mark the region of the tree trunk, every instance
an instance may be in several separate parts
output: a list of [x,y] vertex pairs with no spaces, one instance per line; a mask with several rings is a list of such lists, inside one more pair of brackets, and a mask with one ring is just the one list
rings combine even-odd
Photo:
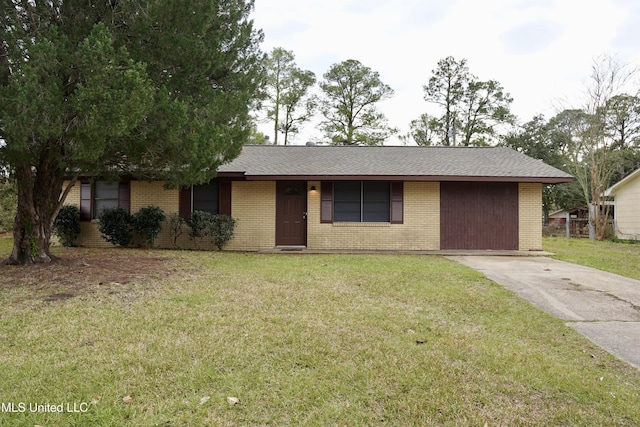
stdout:
[[13,232],[14,238],[13,250],[7,262],[8,264],[23,265],[49,262],[56,258],[50,254],[50,241],[53,222],[61,205],[60,196],[64,179],[64,170],[42,160],[36,173],[27,164],[16,167],[16,178],[18,186],[18,203]]

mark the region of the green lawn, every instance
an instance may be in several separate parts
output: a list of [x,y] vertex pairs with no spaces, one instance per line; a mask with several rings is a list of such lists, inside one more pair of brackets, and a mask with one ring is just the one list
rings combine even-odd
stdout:
[[13,241],[11,238],[7,237],[2,237],[0,234],[0,256],[8,256],[11,252]]
[[[9,283],[0,275],[0,402],[26,403],[25,413],[0,412],[0,425],[45,426],[303,425],[326,426],[386,425],[390,426],[457,425],[473,426],[518,425],[640,425],[640,373],[603,351],[558,320],[539,311],[472,270],[439,257],[378,255],[266,255],[231,253],[147,251],[130,250],[130,256],[164,258],[164,270],[128,283],[95,283],[80,289],[54,275],[52,284],[58,293],[69,287],[70,299],[52,299],[47,283]],[[73,405],[88,412],[30,413],[29,404]],[[0,255],[8,254],[9,246],[0,242]],[[122,250],[102,250],[107,257]],[[240,401],[232,406],[226,398],[235,397]],[[64,257],[71,250],[57,249]],[[0,272],[18,268],[2,266]]]
[[554,253],[554,258],[579,264],[595,268],[633,278],[640,280],[640,244],[606,241],[598,241],[586,239],[566,238],[558,237],[543,238],[543,250]]

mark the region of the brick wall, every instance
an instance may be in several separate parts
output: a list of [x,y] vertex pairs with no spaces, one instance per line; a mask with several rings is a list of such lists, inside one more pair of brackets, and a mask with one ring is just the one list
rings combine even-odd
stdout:
[[[165,189],[162,182],[131,181],[130,186],[130,212],[133,214],[143,207],[154,205],[160,207],[168,218],[171,213],[178,212],[178,189]],[[97,247],[112,247],[113,245],[107,242],[102,238],[98,229],[98,220],[81,221],[81,233],[75,243],[80,246]],[[167,224],[163,224],[163,230],[157,238],[155,242],[155,247],[166,248],[171,248],[172,244]],[[80,206],[80,183],[76,183],[68,195],[65,204]],[[181,247],[188,248],[193,246],[186,235],[180,241]],[[185,226],[185,234],[187,229]]]
[[[320,191],[310,191],[308,199],[308,242],[307,247],[311,249],[341,249],[408,250],[439,250],[439,231],[440,227],[439,216],[439,183],[431,182],[405,182],[404,187],[404,224],[374,223],[342,223],[320,224]],[[320,182],[309,182],[309,186],[320,188]]]
[[[167,221],[170,215],[178,212],[179,194],[179,189],[164,189],[164,182],[131,181],[130,213],[134,214],[142,208],[152,205],[160,207],[164,212]],[[165,221],[162,232],[159,234],[154,243],[156,247],[164,248],[168,248],[172,247],[171,237],[168,229],[168,225]],[[185,238],[181,240],[183,247],[190,247],[190,241]]]
[[237,221],[233,240],[226,245],[224,249],[233,250],[249,250],[272,249],[275,245],[275,223],[276,201],[276,181],[237,181],[232,183],[232,217]]
[[519,202],[519,250],[523,251],[538,250],[542,250],[542,184],[538,183],[519,183],[519,192],[518,196]]
[[[438,182],[404,182],[404,224],[374,223],[344,223],[320,224],[320,181],[308,182],[310,188],[313,184],[318,190],[308,192],[308,249],[352,249],[403,250],[440,250],[440,187]],[[257,250],[274,248],[275,242],[276,183],[272,181],[237,181],[232,184],[232,216],[237,220],[234,239],[224,247],[229,250]],[[542,249],[541,201],[542,185],[534,183],[519,183],[519,249],[525,251]],[[135,214],[140,208],[150,205],[156,205],[163,209],[167,217],[178,210],[178,190],[165,190],[162,182],[131,181],[131,212]],[[112,245],[101,238],[95,221],[81,223],[82,232],[77,242],[78,246],[109,247]],[[156,241],[156,247],[171,248],[172,243],[166,223]],[[69,193],[66,203],[80,206],[80,187],[77,183]],[[179,247],[191,249],[196,246],[188,237],[188,227],[183,226],[183,234],[178,240]],[[207,238],[197,243],[198,249],[215,249]]]
[[[224,249],[235,250],[256,250],[275,247],[275,182],[270,182],[234,182],[232,186],[232,216],[237,220],[234,239],[226,245]],[[179,189],[165,189],[162,182],[131,181],[130,212],[135,214],[140,208],[152,205],[159,206],[164,212],[167,218],[173,213],[177,213],[179,208]],[[75,243],[80,246],[97,247],[112,247],[100,236],[97,220],[81,222],[81,234]],[[211,250],[215,248],[208,238],[200,239],[196,242],[192,241],[188,235],[189,229],[185,224],[182,229],[184,233],[176,240],[179,247],[185,249],[206,249]],[[155,242],[155,246],[161,248],[171,248],[173,245],[167,222]],[[66,204],[80,206],[80,186],[78,182],[72,189],[67,197]]]
[[[74,186],[73,186],[68,194],[66,199],[65,202],[66,205],[74,205],[78,207],[79,209],[80,205],[80,185],[77,181]],[[65,181],[63,185],[63,189],[66,188],[69,183],[69,181]]]

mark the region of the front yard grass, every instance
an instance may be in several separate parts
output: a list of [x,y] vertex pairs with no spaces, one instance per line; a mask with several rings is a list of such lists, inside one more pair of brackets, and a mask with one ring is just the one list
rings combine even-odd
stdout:
[[605,241],[600,241],[585,239],[557,237],[544,237],[543,242],[543,250],[554,253],[554,258],[587,266],[640,280],[640,244],[636,243]]
[[[72,283],[9,283],[0,275],[0,401],[5,405],[0,413],[0,425],[26,426],[203,425],[341,425],[467,425],[471,426],[520,425],[640,425],[640,373],[597,347],[562,322],[542,312],[472,270],[441,257],[378,255],[269,255],[232,253],[149,251],[128,250],[132,256],[162,258],[163,269],[126,283],[94,283],[68,293],[69,298],[52,298]],[[87,412],[31,412],[29,404],[76,405]],[[9,412],[6,403],[26,404],[25,412]],[[105,257],[125,252],[116,249],[97,251]],[[81,249],[56,249],[62,256]],[[238,398],[238,404],[229,403],[228,397]],[[2,266],[0,272],[18,268]]]

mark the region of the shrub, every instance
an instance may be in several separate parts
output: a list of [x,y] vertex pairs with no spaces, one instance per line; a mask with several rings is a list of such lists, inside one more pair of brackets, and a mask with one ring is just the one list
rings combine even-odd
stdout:
[[186,222],[190,228],[189,235],[190,239],[194,241],[197,250],[197,239],[202,238],[208,235],[211,225],[213,221],[213,216],[210,212],[200,211],[197,210],[192,213],[191,218]]
[[132,217],[128,212],[121,208],[108,208],[103,210],[99,217],[99,223],[98,225],[100,233],[105,240],[115,245],[119,245],[125,247],[130,245],[133,239],[132,232]]
[[153,246],[155,239],[162,229],[162,222],[166,219],[162,209],[156,206],[148,206],[140,209],[132,218],[132,225],[135,232],[143,239],[144,243],[147,247]]
[[197,249],[197,238],[203,238],[207,236],[211,237],[214,244],[219,250],[233,237],[236,220],[225,214],[214,215],[208,212],[198,211],[193,211],[191,218],[187,223],[191,229],[189,235],[196,245]]
[[178,248],[177,239],[182,235],[183,231],[182,226],[186,223],[185,219],[181,217],[178,213],[172,213],[169,218],[169,231],[172,242],[174,248]]
[[233,238],[236,220],[230,216],[222,214],[213,216],[210,231],[214,243],[219,250],[221,250],[225,244]]
[[81,231],[80,222],[80,211],[78,207],[73,205],[65,205],[60,210],[53,224],[53,232],[60,240],[63,246],[68,247],[73,246],[74,240],[77,238]]

